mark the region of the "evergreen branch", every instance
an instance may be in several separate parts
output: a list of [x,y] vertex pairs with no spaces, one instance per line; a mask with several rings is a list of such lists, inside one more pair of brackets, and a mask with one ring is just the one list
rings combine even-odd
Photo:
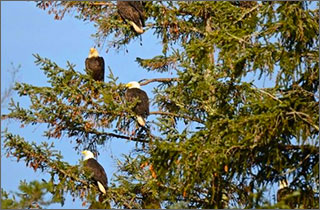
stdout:
[[163,115],[172,116],[180,118],[189,119],[187,120],[195,121],[199,123],[203,123],[202,124],[204,123],[203,120],[199,119],[200,118],[195,118],[187,116],[182,116],[178,114],[168,112],[154,111],[149,113],[151,115]]
[[[104,136],[119,138],[128,140],[133,141],[144,143],[148,143],[148,141],[144,140],[134,137],[122,135],[117,134],[108,132],[100,132],[96,130],[92,130],[87,132],[92,134],[99,135],[106,135]],[[7,119],[12,118],[7,115],[1,115],[1,120],[3,120]],[[42,123],[45,123],[45,121],[38,119],[35,121],[32,122]],[[16,119],[20,119],[18,118],[16,117]],[[49,123],[48,121],[47,123]]]
[[[294,109],[290,107],[290,110],[292,110],[292,112],[288,112],[287,115],[297,115],[299,118],[313,127],[318,131],[319,131],[319,127],[313,123],[312,123],[310,119],[312,118],[307,114],[302,112],[298,112],[294,110]],[[305,118],[301,116],[305,116],[307,118]]]
[[[2,115],[1,116],[1,120],[12,119],[17,119],[21,120],[21,118],[17,117],[18,116],[13,117],[9,115],[4,114]],[[38,118],[36,118],[32,120],[32,122],[37,123],[50,123],[46,121]]]
[[60,168],[59,168],[53,163],[48,162],[48,166],[55,170],[56,171],[60,172],[60,174],[62,174],[66,177],[68,177],[75,181],[82,183],[84,185],[89,186],[89,183],[81,179],[80,179],[72,174],[71,174],[64,170]]
[[[288,108],[293,112],[289,112],[286,114],[291,115],[296,115],[302,120],[307,123],[318,131],[319,131],[319,127],[312,122],[311,123],[311,118],[308,114],[301,112],[299,112],[295,110],[291,107]],[[257,90],[267,95],[273,99],[277,101],[282,104],[283,102],[279,99],[271,94],[265,91],[258,88],[255,90]],[[303,118],[301,115],[305,116],[308,119]]]
[[144,82],[140,82],[140,85],[143,86],[153,82],[168,82],[175,81],[179,81],[179,79],[177,78],[156,78],[152,79],[148,79],[148,80],[146,79],[140,80]]
[[[88,183],[81,179],[77,177],[58,167],[57,168],[57,163],[61,164],[62,163],[69,168],[73,167],[69,165],[65,162],[59,161],[59,157],[58,160],[54,160],[50,159],[51,154],[45,151],[41,147],[37,146],[31,145],[21,138],[12,136],[13,135],[8,134],[7,133],[5,142],[5,146],[10,153],[17,158],[17,162],[20,158],[24,157],[27,163],[31,162],[30,165],[35,171],[39,167],[43,170],[48,167],[61,174],[85,185],[88,185]],[[19,148],[20,147],[25,148],[22,150]],[[12,150],[16,150],[13,153]]]
[[[57,203],[60,201],[54,198],[46,199],[43,197],[49,192],[51,187],[50,184],[45,181],[40,182],[38,181],[32,181],[28,183],[25,181],[20,181],[19,190],[20,191],[13,194],[9,193],[8,193],[4,190],[1,187],[1,204],[2,209],[26,209],[43,208],[43,206],[47,206],[53,203]],[[18,196],[18,199],[16,199],[16,196]],[[8,196],[11,195],[10,197]]]
[[236,20],[233,24],[234,25],[243,20],[246,16],[247,15],[263,5],[259,4],[257,4],[257,5],[248,10],[244,13],[243,14],[240,18]]
[[1,114],[1,120],[5,120],[11,118],[7,115],[3,114],[2,116]]

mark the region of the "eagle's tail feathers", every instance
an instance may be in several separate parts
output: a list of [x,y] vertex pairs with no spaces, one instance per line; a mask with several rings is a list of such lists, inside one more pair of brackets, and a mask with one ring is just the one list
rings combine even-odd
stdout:
[[104,186],[98,181],[97,183],[98,185],[99,190],[104,194],[106,194],[106,190]]
[[145,127],[145,123],[146,125],[144,118],[141,116],[137,116],[137,121],[140,126]]
[[129,21],[129,22],[133,27],[136,32],[140,34],[142,34],[144,32],[142,28],[138,27],[133,21]]

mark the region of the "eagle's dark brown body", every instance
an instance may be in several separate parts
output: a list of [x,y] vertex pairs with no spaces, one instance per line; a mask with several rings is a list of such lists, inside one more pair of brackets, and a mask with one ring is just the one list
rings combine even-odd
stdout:
[[104,74],[105,68],[104,59],[101,57],[91,57],[86,59],[85,64],[87,73],[92,76],[93,79],[97,81],[104,81]]
[[283,202],[287,205],[292,209],[294,209],[296,204],[296,200],[297,198],[290,197],[290,196],[293,192],[293,190],[288,187],[288,183],[286,179],[284,179],[280,181],[280,186],[277,192],[277,202]]
[[139,29],[138,29],[133,26],[133,27],[137,33],[143,33],[143,29],[141,28],[145,27],[145,16],[143,3],[140,1],[117,1],[117,6],[118,12],[121,17],[124,21],[128,22],[132,21]]
[[128,102],[133,102],[137,100],[139,100],[133,109],[134,113],[143,118],[146,118],[149,114],[149,99],[145,91],[142,90],[138,88],[130,88],[132,89],[128,89],[125,94],[125,97]]
[[94,158],[91,158],[85,161],[85,166],[86,170],[87,170],[91,173],[93,173],[92,179],[96,181],[101,183],[105,189],[106,190],[108,189],[108,185],[107,187],[108,182],[106,173],[104,169]]

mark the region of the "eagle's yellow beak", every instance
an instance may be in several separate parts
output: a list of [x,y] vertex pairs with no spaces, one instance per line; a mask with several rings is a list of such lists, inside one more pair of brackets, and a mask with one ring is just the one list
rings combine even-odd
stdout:
[[131,87],[132,85],[133,84],[129,83],[125,85],[127,88]]
[[98,51],[94,48],[90,48],[90,50],[89,54],[94,57],[96,56],[100,56],[99,55]]
[[81,152],[84,156],[86,153],[86,151],[81,151]]

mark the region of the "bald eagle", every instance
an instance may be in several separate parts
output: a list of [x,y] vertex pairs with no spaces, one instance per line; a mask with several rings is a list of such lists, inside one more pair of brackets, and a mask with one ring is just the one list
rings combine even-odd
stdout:
[[107,182],[108,182],[107,177],[107,176],[104,169],[94,158],[94,156],[92,152],[87,150],[85,150],[81,152],[84,156],[84,166],[87,171],[93,174],[92,177],[93,180],[96,181],[97,184],[100,191],[104,194],[106,194],[106,190],[108,189]]
[[145,27],[145,18],[144,7],[142,1],[117,1],[117,6],[118,12],[120,16],[124,21],[129,23],[134,29],[138,34],[142,34],[144,31],[143,32],[143,27]]
[[104,59],[101,57],[99,55],[96,49],[94,48],[90,48],[90,50],[88,58],[86,58],[85,63],[86,71],[94,80],[99,81],[104,81],[104,74],[105,68]]
[[145,119],[149,114],[149,99],[145,91],[144,91],[140,89],[140,85],[138,82],[134,81],[130,82],[125,86],[128,88],[125,93],[125,97],[128,102],[133,102],[137,100],[139,100],[133,109],[133,111],[136,115],[138,124],[143,127],[145,126]]
[[279,188],[277,194],[277,200],[279,203],[282,199],[284,197],[289,193],[287,193],[289,189],[288,186],[288,184],[286,179],[281,179],[283,180],[280,180],[279,184]]
[[293,193],[293,190],[288,187],[288,183],[286,179],[281,179],[279,183],[279,188],[277,194],[277,202],[285,201],[283,202],[291,208],[291,209],[295,208],[295,198],[288,198],[287,196]]

